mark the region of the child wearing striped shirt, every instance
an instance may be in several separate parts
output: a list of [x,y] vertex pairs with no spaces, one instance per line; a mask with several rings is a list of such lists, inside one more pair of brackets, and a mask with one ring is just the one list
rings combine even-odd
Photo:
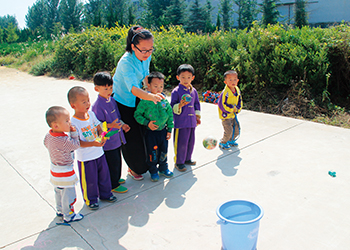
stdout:
[[[51,129],[46,135],[44,139],[44,146],[48,149],[51,161],[50,170],[50,182],[54,185],[57,214],[57,216],[63,217],[64,222],[68,223],[70,222],[79,221],[85,217],[81,214],[76,214],[74,211],[74,204],[76,201],[75,185],[78,180],[73,168],[74,152],[80,145],[78,134],[75,128],[71,125],[69,112],[64,107],[54,106],[48,109],[46,113],[46,121]],[[70,132],[70,136],[64,132]]]

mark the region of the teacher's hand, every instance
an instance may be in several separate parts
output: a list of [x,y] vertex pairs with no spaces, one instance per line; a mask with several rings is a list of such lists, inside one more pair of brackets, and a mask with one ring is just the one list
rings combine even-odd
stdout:
[[159,102],[163,99],[165,99],[164,95],[160,94],[162,93],[158,93],[156,94],[151,94],[152,96],[152,100],[156,105],[157,103],[158,102]]

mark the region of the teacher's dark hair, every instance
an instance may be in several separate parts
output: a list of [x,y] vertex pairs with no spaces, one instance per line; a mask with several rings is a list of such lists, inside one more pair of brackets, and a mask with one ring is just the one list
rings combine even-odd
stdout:
[[145,29],[141,26],[134,26],[129,29],[127,38],[126,43],[126,51],[132,53],[132,51],[131,44],[138,45],[141,39],[142,40],[146,40],[153,39],[153,36],[151,32]]

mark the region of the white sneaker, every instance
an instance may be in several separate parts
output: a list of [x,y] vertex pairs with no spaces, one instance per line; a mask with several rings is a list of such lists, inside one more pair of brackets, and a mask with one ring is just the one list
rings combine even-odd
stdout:
[[78,213],[79,214],[75,214],[69,219],[71,220],[64,220],[65,223],[67,223],[79,221],[83,219],[84,217],[83,215]]

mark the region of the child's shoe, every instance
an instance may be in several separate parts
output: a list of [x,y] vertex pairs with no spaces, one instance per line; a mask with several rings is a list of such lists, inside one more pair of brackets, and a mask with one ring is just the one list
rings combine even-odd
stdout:
[[100,200],[106,201],[112,203],[117,201],[117,198],[113,195],[111,196],[107,199],[102,199]]
[[128,175],[132,177],[132,179],[137,180],[138,181],[143,180],[143,176],[142,175],[138,175],[135,173],[133,173],[129,168],[128,171]]
[[93,203],[89,205],[88,204],[88,208],[92,210],[96,210],[99,209],[99,204],[97,203]]
[[159,171],[159,174],[166,177],[167,178],[171,178],[173,176],[173,172],[171,172],[171,171],[167,169],[168,170],[163,171]]
[[153,182],[157,182],[159,179],[159,174],[157,173],[153,173],[155,174],[151,174],[151,181]]
[[196,165],[196,161],[189,160],[184,162],[186,163],[184,164],[189,165]]
[[112,192],[119,193],[125,193],[129,190],[125,187],[120,185],[119,186],[113,189],[112,188]]
[[175,164],[175,168],[179,170],[177,171],[183,172],[187,170],[185,165],[183,164]]
[[123,178],[119,179],[118,183],[120,184],[124,184],[125,183],[125,179],[121,179]]
[[75,214],[69,219],[71,220],[64,220],[65,223],[67,223],[79,221],[83,219],[84,217],[83,215],[78,213],[79,214]]
[[233,141],[228,141],[228,144],[232,146],[237,147],[238,145],[238,143],[232,140]]
[[230,146],[229,142],[225,143],[221,143],[220,141],[219,146],[220,148],[226,150],[227,150],[231,149],[231,144]]

